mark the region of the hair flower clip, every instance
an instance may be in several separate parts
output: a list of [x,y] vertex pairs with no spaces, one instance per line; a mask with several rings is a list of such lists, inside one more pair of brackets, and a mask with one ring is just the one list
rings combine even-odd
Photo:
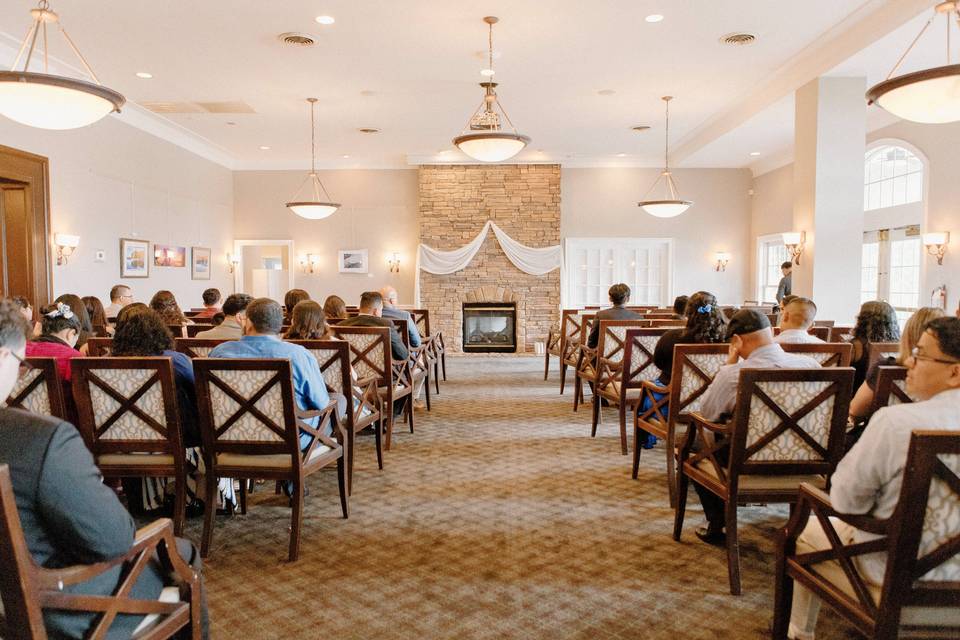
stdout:
[[713,308],[711,304],[707,304],[697,308],[698,313],[705,314],[709,314],[712,310]]
[[69,320],[73,318],[74,314],[68,305],[58,301],[56,308],[46,313],[46,317],[53,318],[62,317]]

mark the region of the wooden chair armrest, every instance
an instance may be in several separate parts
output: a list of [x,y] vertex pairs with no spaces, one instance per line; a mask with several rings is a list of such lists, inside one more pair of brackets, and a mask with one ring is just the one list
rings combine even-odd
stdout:
[[669,393],[669,387],[657,385],[654,381],[645,381],[647,380],[641,382],[641,387],[644,391],[648,391],[665,395]]
[[[322,433],[324,424],[328,417],[332,417],[332,423],[335,429],[339,430],[341,437],[340,442],[346,442],[346,434],[343,428],[335,399],[331,400],[323,409],[315,410],[304,410],[297,408],[294,413],[301,429],[310,432],[315,432],[318,440],[325,445],[332,447],[339,446],[340,443],[331,439]],[[321,417],[316,428],[309,425],[305,424],[305,420],[310,419],[316,417]],[[352,404],[352,400],[348,398],[347,402]]]
[[731,427],[726,424],[717,423],[707,420],[698,411],[691,414],[691,426],[699,425],[709,430],[709,431],[723,435],[729,435],[731,431]]
[[833,507],[829,494],[817,487],[808,483],[801,483],[798,506],[802,502],[806,503],[812,512],[823,516],[838,519],[858,529],[879,535],[886,535],[888,531],[889,520],[878,519],[868,515],[860,514],[849,514],[836,511]]

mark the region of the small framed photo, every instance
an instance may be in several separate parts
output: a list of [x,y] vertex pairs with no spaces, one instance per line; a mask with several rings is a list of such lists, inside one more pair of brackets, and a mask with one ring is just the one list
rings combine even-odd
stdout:
[[149,253],[150,245],[149,241],[136,239],[120,238],[121,278],[145,278],[149,277]]
[[211,248],[191,247],[191,267],[192,265],[191,278],[194,280],[209,280],[211,277]]
[[154,266],[161,267],[186,267],[186,248],[184,247],[154,244]]
[[364,274],[368,272],[368,249],[359,249],[357,250],[342,250],[338,251],[338,271],[341,273],[353,273]]

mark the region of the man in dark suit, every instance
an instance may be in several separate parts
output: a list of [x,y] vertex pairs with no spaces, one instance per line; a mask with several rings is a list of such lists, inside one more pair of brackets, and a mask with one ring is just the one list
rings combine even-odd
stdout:
[[588,340],[587,347],[596,348],[599,340],[600,320],[642,320],[641,314],[624,308],[630,297],[631,290],[625,283],[619,283],[611,286],[608,290],[608,294],[612,307],[597,312]]
[[383,302],[381,294],[375,291],[367,291],[360,296],[359,315],[348,318],[340,322],[339,326],[389,327],[390,331],[392,357],[396,360],[405,360],[409,357],[409,353],[392,321],[382,318]]
[[[18,512],[29,551],[39,565],[49,568],[98,563],[124,554],[132,547],[136,528],[133,520],[112,490],[103,485],[101,475],[75,427],[64,421],[4,407],[0,412],[0,463],[9,465]],[[15,385],[25,353],[26,333],[29,329],[17,306],[5,300],[0,300],[0,398],[7,398]],[[50,637],[80,638],[85,636],[93,619],[93,615],[49,610],[44,612],[45,626]],[[131,596],[140,599],[157,599],[168,580],[160,564],[156,561],[146,568],[134,586]],[[105,595],[112,593],[120,580],[121,566],[70,589],[79,593]],[[111,627],[107,638],[130,637],[144,616],[119,615]],[[188,540],[177,539],[179,554],[200,573],[199,553]],[[201,615],[205,638],[208,634],[205,603]]]

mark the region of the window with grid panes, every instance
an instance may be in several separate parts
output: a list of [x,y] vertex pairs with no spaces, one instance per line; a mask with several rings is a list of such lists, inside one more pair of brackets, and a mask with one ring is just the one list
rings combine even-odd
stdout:
[[671,245],[669,239],[621,238],[567,238],[566,251],[568,304],[577,307],[609,304],[608,289],[613,284],[623,282],[631,288],[630,304],[667,304],[670,295]]
[[775,302],[780,280],[783,276],[781,270],[781,263],[791,260],[780,234],[765,239],[761,238],[758,244],[758,251],[759,279],[758,294],[759,302]]
[[865,160],[864,209],[867,211],[921,201],[923,197],[923,162],[908,150],[900,146],[888,145],[869,150]]

